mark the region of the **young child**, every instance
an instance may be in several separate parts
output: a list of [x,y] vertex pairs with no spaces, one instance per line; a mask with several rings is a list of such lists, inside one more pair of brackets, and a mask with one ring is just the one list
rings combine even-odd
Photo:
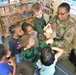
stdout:
[[43,47],[47,46],[48,43],[52,43],[53,41],[54,40],[50,39],[40,45],[40,47],[36,48],[33,47],[35,43],[35,42],[31,37],[30,35],[25,35],[27,36],[22,36],[20,39],[20,43],[23,48],[22,48],[21,52],[24,60],[28,60],[32,62],[34,67],[34,72],[36,75],[40,75],[38,74],[38,70],[36,64],[39,58],[39,52],[37,51],[40,51]]
[[34,27],[38,33],[39,34],[41,35],[39,36],[45,36],[46,38],[50,38],[51,36],[51,35],[47,33],[43,30],[46,24],[44,19],[44,15],[43,15],[41,7],[39,3],[36,3],[32,5],[31,9],[35,17],[34,20]]
[[[40,59],[41,57],[41,62],[39,61],[38,60],[37,64],[39,67],[40,69],[41,67],[40,71],[40,75],[54,75],[55,71],[55,67],[57,60],[63,52],[63,50],[59,48],[55,47],[52,47],[52,50],[50,46],[47,46],[45,47],[41,50],[41,54]],[[55,55],[53,50],[57,51],[56,52],[56,53]]]
[[24,22],[22,25],[22,28],[24,32],[32,37],[35,41],[35,45],[34,46],[35,48],[39,46],[38,37],[37,39],[37,34],[38,34],[36,30],[35,32],[32,26],[32,25],[29,24]]
[[31,61],[25,60],[27,61],[23,61],[18,65],[17,69],[16,73],[17,71],[16,75],[34,75],[34,67]]
[[12,35],[12,37],[9,41],[9,50],[11,51],[11,55],[14,60],[16,59],[16,63],[19,64],[22,60],[21,51],[21,47],[19,43],[19,39],[24,33],[21,27],[22,26],[15,24],[17,25],[13,25],[9,27],[9,30]]
[[13,62],[12,58],[8,59],[10,57],[11,53],[8,49],[7,46],[3,45],[5,44],[0,44],[0,75],[15,75],[16,71],[16,65],[14,61]]

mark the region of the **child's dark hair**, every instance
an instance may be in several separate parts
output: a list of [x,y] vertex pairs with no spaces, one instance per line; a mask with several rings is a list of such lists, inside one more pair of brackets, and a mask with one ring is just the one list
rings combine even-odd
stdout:
[[18,24],[13,24],[15,25],[11,25],[9,28],[9,32],[12,34],[16,33],[15,32],[15,28],[19,26]]
[[25,60],[27,61],[23,61],[18,65],[17,70],[17,74],[15,75],[34,75],[34,69],[33,65],[31,61]]
[[42,64],[44,64],[46,66],[51,66],[49,65],[53,64],[54,60],[55,60],[54,53],[53,54],[52,50],[50,46],[48,46],[44,47],[41,51],[41,56],[40,56]]
[[0,61],[6,54],[7,56],[6,46],[4,44],[0,44]]
[[34,27],[30,24],[25,22],[22,24],[22,30],[25,32],[27,32],[26,27],[31,26],[32,28]]

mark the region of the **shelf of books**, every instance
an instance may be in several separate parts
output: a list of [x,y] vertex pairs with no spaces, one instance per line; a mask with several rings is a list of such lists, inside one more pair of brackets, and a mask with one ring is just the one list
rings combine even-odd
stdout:
[[28,19],[27,16],[32,17],[32,11],[31,13],[30,9],[33,3],[39,2],[41,5],[43,12],[49,15],[50,16],[52,16],[54,10],[53,9],[54,4],[54,0],[0,0],[0,12],[1,10],[0,15],[0,24],[2,28],[2,32],[3,30],[2,35],[5,35],[8,30],[7,31],[8,28],[6,27],[8,27],[14,23],[18,23],[19,21],[19,23],[23,21],[25,21],[32,23],[33,26],[33,21],[31,18],[30,21],[28,21],[29,17]]
[[[0,15],[0,25],[1,23],[2,32],[1,32],[3,36],[7,34],[8,30],[8,28],[6,28],[15,23],[18,23],[26,20],[29,18],[27,17],[31,17],[32,13],[30,12],[30,8],[31,8],[33,1],[32,3],[28,3],[30,2],[24,4],[22,1],[22,0],[21,1],[20,3],[20,0],[8,0],[10,1],[6,0],[0,0],[0,12],[1,10]],[[27,18],[27,19],[26,19],[26,18]]]

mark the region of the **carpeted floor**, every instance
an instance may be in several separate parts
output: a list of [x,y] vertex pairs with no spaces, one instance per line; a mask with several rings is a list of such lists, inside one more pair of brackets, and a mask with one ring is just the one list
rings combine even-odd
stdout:
[[62,64],[72,72],[75,73],[75,66],[70,62],[68,58],[63,61],[60,61],[61,65]]

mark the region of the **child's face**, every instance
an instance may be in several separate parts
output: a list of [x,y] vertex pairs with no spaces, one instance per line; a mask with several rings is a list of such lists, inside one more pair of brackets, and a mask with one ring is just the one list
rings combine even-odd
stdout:
[[35,43],[34,39],[30,38],[29,41],[29,43],[30,47],[34,46]]
[[30,34],[28,35],[33,36],[34,35],[34,31],[32,27],[31,26],[27,26],[26,28],[27,34]]
[[34,12],[35,17],[37,18],[41,18],[42,16],[42,12],[41,8],[38,12]]
[[20,26],[16,28],[15,29],[15,34],[19,36],[22,36],[24,33],[21,27]]

